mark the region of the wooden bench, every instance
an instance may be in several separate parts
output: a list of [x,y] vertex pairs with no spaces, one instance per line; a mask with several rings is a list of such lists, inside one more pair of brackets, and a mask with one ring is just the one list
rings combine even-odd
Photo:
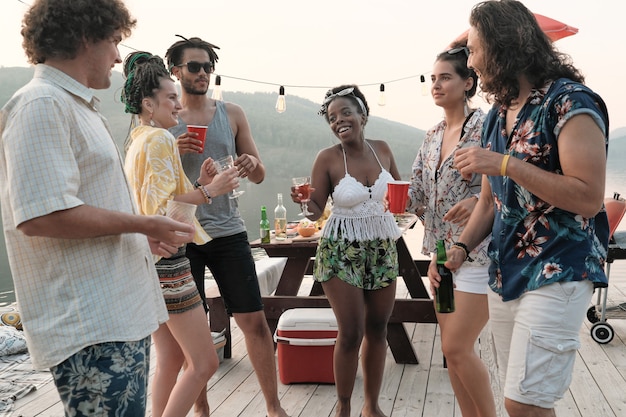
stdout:
[[[396,300],[388,326],[387,340],[391,346],[395,346],[392,353],[397,363],[417,363],[411,344],[403,328],[403,322],[417,322],[436,323],[436,317],[431,312],[433,311],[432,300],[407,298]],[[289,308],[313,307],[326,308],[331,307],[321,291],[321,286],[318,285],[311,291],[312,295],[306,298],[295,296],[264,297],[264,310],[271,331],[274,332],[281,314]],[[230,318],[227,314],[217,286],[213,286],[206,289],[207,304],[209,308],[210,326],[212,332],[220,332],[225,330],[226,344],[224,348],[224,358],[232,358],[232,347]],[[415,263],[422,274],[426,276],[426,271],[430,261],[416,260]],[[263,278],[262,272],[259,279]]]
[[[436,317],[434,313],[432,300],[407,298],[408,299],[396,299],[392,313],[387,328],[387,339],[396,363],[415,364],[419,363],[415,354],[410,340],[403,326],[403,322],[437,323]],[[278,320],[284,311],[291,308],[327,308],[331,306],[325,296],[311,296],[307,297],[295,296],[275,296],[264,298],[265,314],[272,333],[276,330]]]
[[[207,305],[209,309],[209,316],[210,328],[212,332],[220,332],[225,331],[226,343],[224,347],[224,358],[231,358],[232,354],[232,347],[230,318],[227,313],[217,285],[211,285],[205,286],[205,292]],[[261,295],[269,295],[274,291],[278,283],[287,259],[281,258],[263,258],[255,262]]]
[[224,334],[226,339],[226,343],[224,347],[224,358],[231,358],[232,354],[231,332],[230,319],[226,311],[225,306],[217,286],[213,286],[205,290],[207,305],[209,309],[209,321],[211,332],[220,332],[225,331]]

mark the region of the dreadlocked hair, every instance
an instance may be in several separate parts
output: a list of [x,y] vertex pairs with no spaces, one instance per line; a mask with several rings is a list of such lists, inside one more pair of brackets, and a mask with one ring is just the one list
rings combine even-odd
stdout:
[[127,56],[124,62],[124,71],[125,81],[121,95],[121,100],[125,105],[125,112],[137,115],[141,113],[141,104],[143,99],[147,97],[153,97],[156,89],[158,89],[163,78],[171,79],[169,74],[161,58],[146,52],[139,51],[131,53]]
[[167,60],[167,69],[171,72],[174,67],[182,64],[182,57],[185,49],[195,48],[204,50],[208,53],[210,62],[214,68],[219,58],[214,49],[220,49],[219,47],[203,40],[197,37],[193,37],[188,39],[180,35],[174,35],[181,38],[181,40],[173,44],[166,52],[165,57]]

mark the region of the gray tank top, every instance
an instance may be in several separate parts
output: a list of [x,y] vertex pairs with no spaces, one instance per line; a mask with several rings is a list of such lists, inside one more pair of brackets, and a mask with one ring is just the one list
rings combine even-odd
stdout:
[[[198,178],[202,163],[208,156],[217,159],[230,154],[236,159],[235,139],[231,127],[224,102],[217,100],[215,116],[208,126],[204,151],[203,155],[190,153],[181,155],[184,171],[192,183]],[[196,214],[197,218],[204,229],[212,238],[216,238],[234,235],[246,231],[246,227],[238,209],[238,199],[229,199],[227,194],[213,198],[212,204],[205,204],[199,205]],[[176,137],[185,132],[187,128],[186,122],[179,118],[179,124],[169,129],[172,134]]]

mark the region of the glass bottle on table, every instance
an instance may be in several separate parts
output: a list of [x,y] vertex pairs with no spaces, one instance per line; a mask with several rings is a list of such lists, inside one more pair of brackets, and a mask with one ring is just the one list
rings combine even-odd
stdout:
[[455,311],[454,290],[454,286],[452,272],[444,265],[447,260],[445,245],[443,240],[438,240],[436,246],[437,255],[436,257],[437,271],[441,278],[439,286],[436,290],[436,309],[438,313],[450,313]]
[[286,209],[283,203],[283,197],[282,193],[277,193],[277,205],[274,211],[274,220],[275,240],[285,240],[287,236],[286,230],[287,220]]
[[270,225],[269,221],[267,217],[266,207],[262,205],[261,210],[260,233],[260,237],[261,243],[270,243]]

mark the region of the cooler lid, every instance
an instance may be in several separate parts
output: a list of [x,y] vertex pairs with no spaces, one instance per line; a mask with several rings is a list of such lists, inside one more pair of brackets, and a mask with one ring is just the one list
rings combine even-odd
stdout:
[[277,330],[315,330],[320,331],[337,330],[337,321],[331,308],[295,308],[284,311],[279,319],[277,326]]

